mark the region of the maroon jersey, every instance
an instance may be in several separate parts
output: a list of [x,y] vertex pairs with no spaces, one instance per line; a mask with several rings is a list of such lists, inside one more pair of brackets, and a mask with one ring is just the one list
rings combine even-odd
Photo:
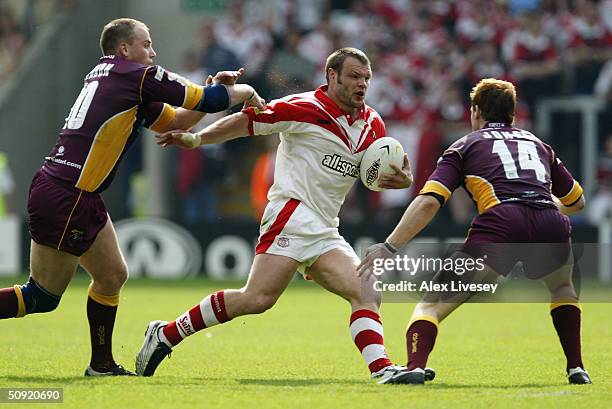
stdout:
[[545,208],[556,208],[551,195],[557,196],[564,205],[571,205],[582,196],[582,188],[559,159],[555,155],[553,149],[528,131],[515,128],[503,123],[487,123],[483,129],[470,133],[454,143],[443,153],[436,168],[419,194],[434,194],[446,201],[457,187],[463,185],[476,203],[479,213],[483,213],[487,210],[501,203],[519,203],[534,207]]
[[84,86],[71,109],[57,142],[43,165],[42,172],[67,182],[79,189],[89,192],[100,192],[106,189],[112,180],[122,156],[138,135],[142,126],[161,131],[174,119],[175,112],[172,106],[179,106],[189,109],[195,109],[203,98],[203,87],[192,83],[181,77],[158,66],[150,66],[130,61],[114,56],[103,56],[100,61],[84,79]]

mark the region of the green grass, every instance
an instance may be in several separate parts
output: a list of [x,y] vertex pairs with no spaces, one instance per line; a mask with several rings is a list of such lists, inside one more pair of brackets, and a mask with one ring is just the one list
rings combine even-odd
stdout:
[[[564,376],[565,362],[545,304],[475,304],[463,306],[444,322],[429,364],[437,370],[438,376],[434,382],[423,387],[377,385],[370,380],[366,369],[348,334],[348,307],[345,302],[310,283],[294,282],[275,307],[263,315],[238,318],[229,323],[195,335],[183,342],[152,378],[87,379],[81,375],[89,360],[89,344],[85,310],[87,281],[78,277],[67,291],[58,310],[50,314],[2,321],[0,325],[0,387],[63,387],[65,408],[189,408],[333,408],[509,408],[609,407],[612,400],[612,380],[610,374],[612,362],[612,304],[583,304],[583,353],[587,367],[595,383],[589,386],[569,386]],[[134,357],[141,344],[146,323],[154,319],[172,319],[224,284],[195,279],[181,282],[130,281],[122,293],[114,341],[115,358],[129,368],[133,368]],[[405,363],[404,330],[412,309],[412,304],[387,303],[382,307],[388,353],[396,362]],[[13,280],[1,279],[0,286],[8,286]]]

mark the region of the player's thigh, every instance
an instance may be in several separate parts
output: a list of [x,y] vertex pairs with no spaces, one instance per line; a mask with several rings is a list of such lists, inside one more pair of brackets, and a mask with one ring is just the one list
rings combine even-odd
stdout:
[[40,286],[51,293],[59,296],[63,294],[74,274],[78,265],[78,257],[69,253],[61,251],[45,245],[39,244],[32,240],[31,242],[30,263],[31,275]]
[[243,292],[248,295],[263,295],[277,299],[284,291],[292,279],[299,265],[299,262],[289,257],[264,253],[255,255],[246,285],[243,288]]
[[308,273],[313,279],[318,284],[327,290],[340,296],[348,300],[351,304],[368,303],[380,303],[380,293],[374,290],[373,281],[375,277],[362,278],[357,275],[356,269],[359,264],[359,259],[354,253],[342,248],[335,248],[321,255],[313,265],[308,269]]
[[[99,231],[97,236],[91,247],[80,257],[79,262],[93,278],[94,282],[94,291],[100,292],[105,295],[115,295],[113,294],[104,294],[107,292],[112,292],[120,289],[123,284],[127,279],[128,274],[127,265],[124,259],[119,246],[116,233],[112,221],[109,217],[104,227]],[[97,281],[101,288],[95,288]]]

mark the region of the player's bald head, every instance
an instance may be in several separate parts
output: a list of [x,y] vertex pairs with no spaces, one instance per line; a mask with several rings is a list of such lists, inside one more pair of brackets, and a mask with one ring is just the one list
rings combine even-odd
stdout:
[[509,82],[492,78],[487,78],[480,81],[472,90],[470,94],[471,103],[472,107],[478,107],[483,119],[490,122],[502,122],[510,124],[514,121],[515,108],[516,104],[516,91],[514,85]]
[[129,18],[120,18],[111,21],[105,25],[102,31],[100,39],[100,47],[104,55],[113,55],[116,51],[118,46],[122,43],[132,44],[134,37],[134,31],[137,26],[141,26],[148,31],[148,27],[143,23],[137,20]]

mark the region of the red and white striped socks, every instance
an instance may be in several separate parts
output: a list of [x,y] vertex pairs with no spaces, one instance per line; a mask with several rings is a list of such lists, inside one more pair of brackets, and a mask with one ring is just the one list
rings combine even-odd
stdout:
[[352,338],[362,355],[371,373],[377,372],[383,368],[393,364],[387,356],[384,345],[384,338],[383,329],[379,314],[369,310],[362,309],[352,313],[350,320],[350,331]]
[[219,291],[204,298],[201,303],[195,306],[180,316],[174,321],[165,326],[159,334],[160,340],[170,347],[175,346],[188,336],[192,335],[201,330],[219,324],[229,321],[225,306],[223,291]]

